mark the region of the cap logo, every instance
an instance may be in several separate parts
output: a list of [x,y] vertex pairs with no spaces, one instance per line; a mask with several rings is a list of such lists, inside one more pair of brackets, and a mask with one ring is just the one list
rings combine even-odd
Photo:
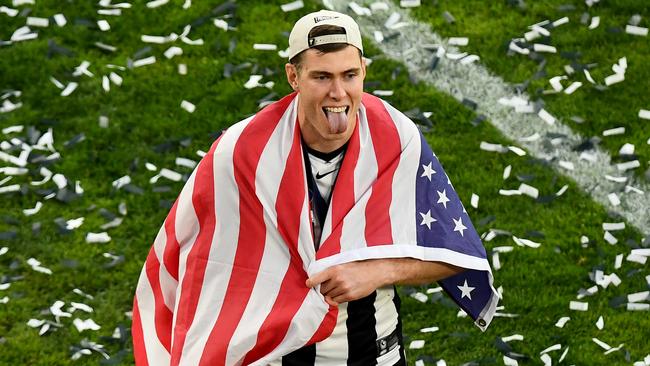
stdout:
[[337,16],[316,16],[318,17],[314,17],[314,23],[316,23],[327,20],[333,19],[337,19],[339,17]]

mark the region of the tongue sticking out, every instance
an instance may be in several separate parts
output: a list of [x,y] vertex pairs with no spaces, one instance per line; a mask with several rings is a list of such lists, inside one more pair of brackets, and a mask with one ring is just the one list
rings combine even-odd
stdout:
[[326,111],[327,118],[329,123],[330,133],[335,134],[342,133],[346,131],[347,125],[347,116],[345,112],[336,112]]

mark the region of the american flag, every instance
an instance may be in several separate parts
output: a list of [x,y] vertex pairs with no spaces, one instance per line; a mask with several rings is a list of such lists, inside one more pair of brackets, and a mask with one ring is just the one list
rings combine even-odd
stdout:
[[406,257],[445,262],[468,269],[440,284],[482,330],[490,323],[498,300],[484,248],[450,182],[417,128],[409,119],[385,102],[369,94],[364,94],[356,125],[341,166],[322,233],[322,244],[315,250],[297,112],[298,94],[294,93],[267,107],[254,116],[232,126],[216,141],[188,180],[155,239],[137,285],[132,325],[135,358],[138,365],[264,365],[294,350],[327,338],[335,326],[338,307],[329,306],[317,289],[306,288],[305,281],[309,276],[333,265],[364,259]]

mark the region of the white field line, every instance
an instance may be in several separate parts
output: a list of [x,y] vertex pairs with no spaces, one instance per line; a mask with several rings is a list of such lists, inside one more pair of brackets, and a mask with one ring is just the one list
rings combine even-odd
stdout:
[[[479,103],[476,113],[485,115],[491,124],[498,128],[504,136],[522,146],[535,157],[546,160],[561,173],[571,178],[596,201],[610,210],[618,213],[645,235],[650,235],[650,187],[645,182],[634,180],[630,172],[621,172],[611,161],[610,155],[600,148],[587,151],[596,157],[595,162],[580,159],[580,152],[573,151],[572,147],[583,141],[583,137],[577,134],[558,120],[552,125],[547,123],[535,114],[515,113],[514,108],[502,105],[497,102],[501,97],[510,98],[517,96],[529,100],[529,96],[516,93],[513,87],[478,63],[465,64],[441,57],[436,69],[431,71],[430,66],[434,53],[421,47],[426,44],[439,44],[445,46],[448,52],[461,52],[453,46],[447,46],[447,41],[432,31],[431,26],[417,21],[411,17],[408,10],[397,7],[393,2],[387,1],[388,10],[375,11],[371,16],[358,16],[348,7],[349,1],[331,0],[324,0],[325,7],[329,4],[337,11],[347,13],[356,19],[364,35],[382,49],[385,55],[404,64],[416,79],[426,82],[460,101],[465,97]],[[389,16],[394,13],[399,13],[402,18],[398,21],[409,24],[396,30],[400,35],[377,44],[372,35],[379,30],[385,35],[392,33],[383,26]],[[557,145],[551,145],[549,139],[544,137],[547,133],[564,134],[567,138]],[[604,179],[606,175],[628,177],[628,183],[618,183]],[[616,193],[620,199],[620,205],[613,207],[608,198],[609,193]],[[537,133],[543,137],[534,142],[521,142],[521,138],[532,135]],[[558,165],[559,161],[573,162],[574,170],[563,169]],[[646,193],[625,192],[625,185],[630,185]]]

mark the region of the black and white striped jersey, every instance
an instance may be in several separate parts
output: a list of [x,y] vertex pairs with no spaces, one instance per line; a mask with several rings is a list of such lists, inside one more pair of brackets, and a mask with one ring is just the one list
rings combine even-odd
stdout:
[[379,289],[367,297],[339,305],[337,324],[331,336],[322,341],[295,351],[270,364],[270,366],[368,366],[372,365],[385,366],[399,366],[406,365],[402,335],[401,322],[399,315],[400,300],[393,286]]

